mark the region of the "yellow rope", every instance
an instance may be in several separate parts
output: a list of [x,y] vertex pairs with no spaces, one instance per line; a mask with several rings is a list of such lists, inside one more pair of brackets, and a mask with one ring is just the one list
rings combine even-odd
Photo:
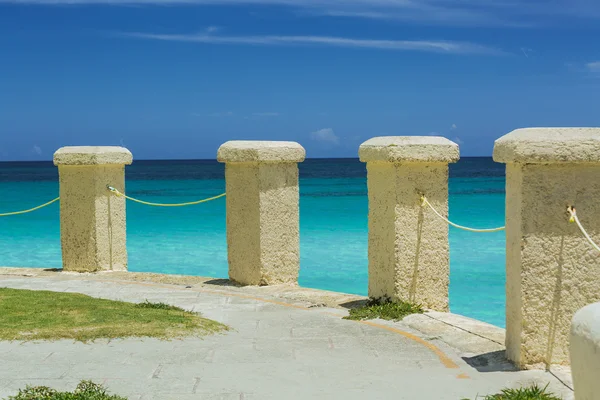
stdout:
[[151,206],[166,207],[178,207],[194,205],[207,202],[218,199],[222,197],[226,196],[226,193],[220,194],[220,195],[209,198],[191,202],[181,203],[170,203],[166,204],[162,203],[156,203],[144,201],[130,197],[122,193],[113,187],[107,186],[107,189],[114,193],[116,195],[138,203]]
[[593,241],[582,225],[577,216],[576,213],[575,207],[571,206],[570,205],[567,209],[571,216],[569,220],[570,222],[574,222],[576,223],[580,230],[588,241],[596,250],[600,251],[600,247]]
[[471,228],[459,225],[454,223],[450,221],[439,213],[428,201],[425,196],[421,197],[422,206],[427,205],[432,209],[435,214],[447,223],[452,226],[456,228],[472,232],[481,232],[485,233],[490,232],[496,232],[500,231],[505,230],[505,226],[501,227],[485,229],[481,229]]
[[21,211],[12,212],[4,213],[0,213],[0,217],[10,216],[23,214],[35,211],[42,208],[50,205],[56,202],[61,198],[59,197],[56,198],[48,202],[33,208]]

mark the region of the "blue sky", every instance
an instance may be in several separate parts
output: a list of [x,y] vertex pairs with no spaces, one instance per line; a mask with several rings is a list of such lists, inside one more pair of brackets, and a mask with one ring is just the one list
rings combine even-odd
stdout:
[[360,143],[376,135],[442,135],[459,142],[463,156],[491,155],[494,140],[515,128],[531,126],[600,126],[600,2],[593,0],[323,0],[0,0],[0,160],[49,160],[56,149],[65,145],[126,145],[137,159],[214,158],[219,144],[232,139],[293,140],[302,143],[309,157],[356,157]]

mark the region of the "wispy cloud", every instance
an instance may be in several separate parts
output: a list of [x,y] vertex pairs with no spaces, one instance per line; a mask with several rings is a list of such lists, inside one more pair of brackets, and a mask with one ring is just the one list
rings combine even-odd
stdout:
[[497,26],[521,28],[535,27],[533,20],[504,15],[496,10],[488,10],[484,7],[467,7],[461,8],[458,1],[437,4],[433,1],[421,1],[419,2],[402,2],[402,4],[389,4],[380,6],[373,4],[364,7],[352,7],[345,9],[338,7],[316,7],[304,9],[303,13],[315,16],[321,15],[325,16],[396,21],[434,25],[467,26],[479,27],[484,26]]
[[600,77],[600,61],[593,61],[585,63],[577,62],[565,62],[564,65],[569,72],[585,77],[591,77],[595,79]]
[[340,141],[339,137],[334,133],[333,129],[329,128],[324,128],[311,133],[311,137],[313,140],[325,143],[337,145]]
[[32,148],[32,153],[37,154],[35,155],[40,155],[42,154],[42,150],[40,146],[36,145],[35,144]]
[[253,113],[252,116],[257,117],[276,117],[280,115],[279,113],[275,112],[260,112],[256,113]]
[[521,50],[523,54],[526,58],[529,58],[530,56],[534,51],[532,49],[524,47],[521,47]]
[[586,64],[586,68],[591,72],[598,73],[600,73],[600,61],[596,61],[594,62],[590,62]]
[[136,5],[183,6],[222,5],[226,6],[245,5],[266,5],[283,6],[304,14],[341,17],[398,20],[409,22],[449,25],[529,27],[551,23],[563,23],[567,19],[577,18],[582,19],[600,18],[600,3],[592,0],[573,0],[569,1],[545,0],[532,1],[516,0],[0,0],[0,3],[54,5]]
[[419,51],[458,54],[473,54],[502,55],[506,53],[501,50],[474,43],[464,42],[429,40],[391,40],[369,39],[323,36],[279,36],[275,35],[257,36],[224,36],[201,34],[169,34],[129,32],[120,35],[134,38],[155,40],[215,44],[258,45],[268,46],[297,45],[313,45],[335,47],[372,49],[402,51]]
[[197,117],[231,117],[235,114],[231,111],[227,111],[223,112],[205,113],[192,112],[191,115]]

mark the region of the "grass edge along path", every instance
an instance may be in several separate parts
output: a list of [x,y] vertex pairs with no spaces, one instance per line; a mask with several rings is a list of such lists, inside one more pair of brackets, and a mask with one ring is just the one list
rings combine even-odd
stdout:
[[116,395],[109,394],[104,387],[93,382],[84,380],[78,384],[74,392],[60,392],[45,386],[27,386],[26,389],[20,389],[17,395],[8,397],[6,400],[127,400],[127,398]]
[[190,336],[203,336],[229,329],[224,325],[202,317],[198,314],[162,303],[143,302],[139,304],[95,298],[83,294],[58,292],[0,288],[0,340],[48,340],[71,339],[84,342],[93,340],[132,337],[153,337],[163,339],[172,339]]

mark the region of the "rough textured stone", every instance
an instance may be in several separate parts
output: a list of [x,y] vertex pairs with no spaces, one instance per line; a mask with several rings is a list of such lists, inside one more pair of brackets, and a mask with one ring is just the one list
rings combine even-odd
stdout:
[[[600,258],[575,225],[568,221],[567,206],[576,205],[579,218],[594,240],[600,241],[600,204],[597,200],[600,196],[600,163],[565,163],[563,159],[549,158],[547,150],[540,142],[539,154],[529,152],[530,158],[517,157],[518,162],[507,163],[506,186],[506,210],[507,302],[506,306],[507,330],[506,345],[508,358],[521,367],[537,364],[566,364],[569,360],[568,350],[570,321],[576,311],[587,304],[600,300]],[[572,141],[567,133],[562,138],[563,143],[575,142],[581,137],[578,130],[573,130]],[[514,132],[506,136],[513,141],[513,148],[534,148],[519,144]],[[551,148],[557,144],[550,141],[547,148]],[[495,143],[506,143],[506,139],[502,138]],[[529,136],[525,136],[525,143],[530,143]],[[546,164],[540,164],[538,160],[545,160]]]
[[425,136],[391,136],[387,137],[376,137],[368,140],[361,145],[359,149],[359,156],[361,161],[366,162],[432,162],[449,163],[458,161],[459,157],[459,149],[457,144],[443,137]]
[[[81,272],[104,270],[127,270],[125,199],[111,194],[105,186],[110,185],[123,192],[125,184],[124,173],[124,163],[131,164],[131,153],[126,149],[110,147],[105,151],[100,147],[80,147],[72,148],[66,147],[55,152],[55,162],[59,169],[60,198],[60,220],[63,270]],[[90,149],[89,160],[85,158],[84,149]],[[69,159],[75,164],[66,164]],[[124,162],[118,165],[118,159]],[[103,159],[107,164],[100,164]]]
[[[449,260],[448,225],[428,209],[421,206],[420,197],[425,194],[430,203],[441,213],[448,214],[448,161],[458,160],[458,146],[446,139],[434,137],[389,138],[373,138],[360,146],[361,160],[367,161],[369,204],[369,296],[375,298],[388,297],[393,299],[414,302],[436,311],[448,311]],[[440,154],[435,153],[436,149],[440,150]],[[411,162],[400,162],[407,159]]]
[[295,142],[277,141],[229,141],[219,147],[217,157],[218,161],[226,163],[238,163],[259,162],[263,163],[276,162],[274,163],[283,162],[293,163],[302,162],[305,158],[305,150],[301,145]]
[[122,147],[112,146],[72,146],[61,148],[54,153],[54,165],[130,165],[132,162],[132,153],[127,149]]
[[495,162],[510,163],[578,163],[585,162],[600,163],[600,128],[526,128],[516,130],[504,136],[496,141],[493,155]]
[[587,306],[578,311],[574,316],[571,327],[570,346],[571,366],[576,400],[600,400],[600,303],[595,303]]
[[299,144],[291,142],[226,142],[219,150],[219,161],[226,162],[227,226],[229,277],[238,283],[250,285],[268,285],[284,283],[297,283],[299,268],[299,195],[297,162],[304,158],[304,150]]

